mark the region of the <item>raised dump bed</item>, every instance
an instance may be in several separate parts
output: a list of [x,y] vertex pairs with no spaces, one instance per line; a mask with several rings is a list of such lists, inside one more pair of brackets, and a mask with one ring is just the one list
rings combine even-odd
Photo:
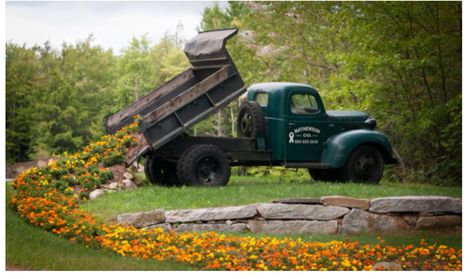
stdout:
[[238,29],[220,29],[201,33],[185,44],[185,52],[192,66],[171,80],[155,89],[124,109],[112,115],[106,119],[105,127],[108,133],[112,133],[133,122],[133,116],[140,115],[144,118],[140,128],[146,142],[143,138],[140,143],[140,147],[127,156],[128,165],[150,149],[156,150],[183,133],[185,129],[194,125],[211,115],[245,92],[244,83],[235,66],[225,46],[227,40],[237,34]]

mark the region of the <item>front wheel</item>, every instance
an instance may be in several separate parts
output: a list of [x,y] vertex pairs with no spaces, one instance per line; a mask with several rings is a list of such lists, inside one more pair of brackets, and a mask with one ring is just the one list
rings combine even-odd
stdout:
[[343,169],[342,173],[344,180],[346,180],[354,182],[358,182],[376,184],[381,180],[383,174],[384,164],[383,158],[381,152],[375,147],[367,145],[363,145],[355,149],[349,157]]
[[178,178],[183,184],[192,185],[199,185],[210,186],[227,185],[230,175],[230,165],[228,160],[222,150],[218,147],[214,145],[195,145],[191,147],[181,155],[177,165],[177,170]]

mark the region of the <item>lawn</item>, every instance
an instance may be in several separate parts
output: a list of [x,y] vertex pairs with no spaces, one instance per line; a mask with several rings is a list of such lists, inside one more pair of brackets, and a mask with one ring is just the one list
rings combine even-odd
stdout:
[[151,210],[156,208],[175,209],[226,206],[231,205],[240,205],[271,201],[276,199],[291,198],[314,198],[329,195],[342,195],[363,198],[371,198],[389,196],[414,195],[439,195],[457,197],[461,197],[462,187],[446,187],[418,184],[403,184],[387,182],[382,182],[378,185],[313,182],[303,176],[299,179],[281,181],[277,178],[258,178],[252,177],[232,176],[229,185],[220,187],[167,187],[155,186],[147,184],[137,190],[128,192],[122,192],[107,194],[94,200],[89,201],[81,206],[84,209],[92,212],[102,221],[108,221],[114,218],[117,214]]
[[6,210],[6,265],[8,269],[31,270],[190,270],[191,266],[172,262],[160,262],[152,260],[146,260],[134,259],[130,257],[123,257],[110,251],[88,248],[81,244],[68,241],[43,230],[25,223],[8,207]]
[[[80,243],[75,243],[59,237],[42,229],[23,222],[13,210],[7,206],[6,211],[6,263],[7,269],[18,270],[191,270],[190,266],[173,262],[161,262],[150,260],[144,260],[127,257],[123,257],[110,251],[101,249],[89,248]],[[7,183],[6,188],[6,204],[10,200],[13,189]]]

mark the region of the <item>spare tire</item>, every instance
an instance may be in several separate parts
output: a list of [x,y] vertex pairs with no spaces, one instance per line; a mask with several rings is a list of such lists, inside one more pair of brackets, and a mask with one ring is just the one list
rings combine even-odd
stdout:
[[237,128],[238,136],[241,137],[255,138],[259,135],[265,135],[265,115],[263,109],[257,103],[252,101],[248,101],[243,103],[240,108],[237,120]]

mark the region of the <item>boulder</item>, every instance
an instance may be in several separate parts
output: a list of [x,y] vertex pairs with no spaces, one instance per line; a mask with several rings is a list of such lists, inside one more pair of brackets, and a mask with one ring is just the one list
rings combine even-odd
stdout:
[[104,193],[104,191],[100,189],[97,189],[89,193],[89,199],[95,199],[103,195]]
[[195,231],[200,232],[205,231],[228,232],[244,232],[248,231],[248,228],[246,224],[242,223],[228,224],[224,223],[204,224],[195,224],[183,223],[185,224],[180,224],[176,226],[175,230],[180,232],[187,231]]
[[261,216],[267,219],[275,219],[282,220],[289,219],[318,220],[323,221],[336,219],[347,214],[350,210],[344,207],[331,206],[313,205],[291,204],[278,204],[274,203],[272,204],[260,204],[257,206],[257,210]]
[[123,186],[124,189],[127,190],[131,190],[137,188],[137,187],[133,182],[133,181],[126,179],[124,180],[122,180]]
[[352,209],[342,220],[341,233],[346,234],[356,234],[370,231],[369,230],[369,219],[370,213],[364,210],[360,209]]
[[449,228],[458,227],[462,225],[462,220],[461,216],[455,215],[442,215],[440,216],[433,216],[419,217],[416,223],[416,228],[422,230],[426,229]]
[[390,233],[394,233],[413,230],[415,225],[408,221],[404,217],[396,216],[391,216],[383,214],[369,214],[369,231],[371,232]]
[[124,178],[128,180],[132,180],[134,178],[133,174],[129,172],[125,172],[123,175]]
[[448,197],[436,196],[404,196],[400,197],[388,197],[375,199],[370,201],[369,211],[377,213],[400,212],[447,212],[460,213],[462,209],[462,204],[461,199]]
[[122,214],[117,216],[117,222],[120,224],[129,225],[134,226],[140,228],[162,223],[165,221],[165,211],[161,209],[156,209],[156,210],[145,212],[134,213]]
[[369,207],[369,200],[367,199],[359,199],[350,197],[340,196],[335,195],[333,196],[329,196],[321,197],[321,200],[324,205],[328,205],[344,207],[355,208],[368,209]]
[[356,234],[366,232],[373,232],[390,233],[404,231],[409,231],[414,229],[416,221],[416,216],[393,216],[382,214],[373,214],[361,209],[352,209],[350,213],[344,216],[341,226],[341,233],[346,234]]
[[199,221],[212,221],[227,220],[244,219],[248,219],[253,217],[257,215],[256,205],[249,205],[247,206],[237,206],[214,208],[187,209],[183,210],[176,210],[166,211],[166,222],[171,223],[185,223]]
[[377,262],[372,268],[372,270],[379,271],[401,271],[402,269],[401,265],[393,262]]
[[254,233],[286,234],[293,233],[323,234],[333,234],[337,233],[338,229],[338,224],[336,220],[328,221],[308,221],[304,220],[282,221],[266,221],[250,220],[248,223],[250,230]]
[[109,184],[104,187],[108,189],[111,190],[117,190],[119,185],[118,184],[117,182],[113,182]]

